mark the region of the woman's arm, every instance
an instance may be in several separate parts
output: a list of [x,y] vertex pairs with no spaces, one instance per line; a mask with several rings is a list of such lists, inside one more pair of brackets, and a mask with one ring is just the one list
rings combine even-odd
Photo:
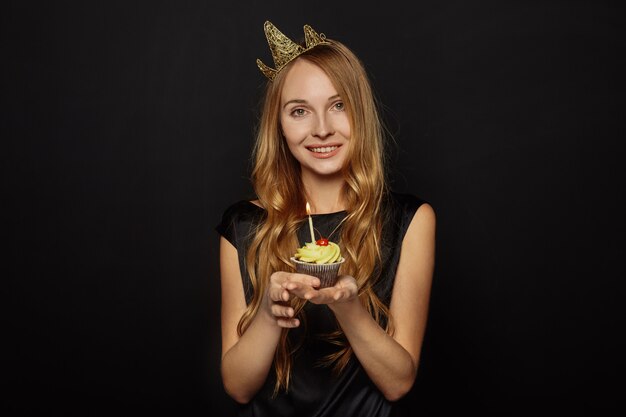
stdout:
[[328,305],[334,312],[354,352],[368,375],[381,391],[387,399],[394,401],[405,395],[411,388],[415,380],[427,318],[434,262],[435,236],[435,215],[431,205],[423,204],[415,214],[403,240],[400,258],[391,299],[390,312],[394,320],[395,332],[392,338],[379,326],[356,298],[345,303],[336,303]]
[[[277,272],[270,277],[268,291],[264,296],[258,312],[240,338],[236,329],[239,321],[246,310],[246,304],[236,248],[222,236],[220,243],[220,259],[222,304],[221,308],[222,352],[221,374],[225,390],[232,398],[241,403],[248,403],[263,385],[273,363],[274,355],[280,336],[282,328],[293,328],[299,326],[299,320],[294,317],[294,309],[287,304],[292,296],[281,284],[292,274]],[[304,275],[301,279],[310,286],[319,286],[319,279]]]
[[239,321],[246,309],[246,304],[241,274],[238,261],[237,249],[222,236],[220,243],[221,301],[222,355],[221,368],[222,379],[226,392],[239,403],[248,403],[262,386],[272,365],[274,355],[281,331],[274,318],[268,313],[267,309],[261,308],[259,312],[241,337],[237,334],[237,326]]
[[411,388],[415,380],[427,319],[431,285],[434,266],[435,238],[435,215],[431,205],[423,204],[416,212],[403,240],[400,259],[396,274],[390,309],[396,330],[392,338],[378,324],[358,300],[354,278],[346,276],[340,278],[337,286],[317,291],[292,281],[283,286],[295,294],[318,304],[327,304],[334,313],[355,354],[370,378],[388,400],[395,401],[405,395]]

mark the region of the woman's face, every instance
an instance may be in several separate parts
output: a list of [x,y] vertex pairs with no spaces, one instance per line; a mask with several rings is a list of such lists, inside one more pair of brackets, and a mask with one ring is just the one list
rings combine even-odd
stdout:
[[348,149],[347,145],[350,139],[350,126],[348,116],[343,102],[328,76],[317,66],[303,59],[298,59],[293,64],[285,78],[281,96],[280,123],[288,146],[292,154],[299,162],[302,168],[303,175],[312,174],[326,176],[336,174],[341,171]]

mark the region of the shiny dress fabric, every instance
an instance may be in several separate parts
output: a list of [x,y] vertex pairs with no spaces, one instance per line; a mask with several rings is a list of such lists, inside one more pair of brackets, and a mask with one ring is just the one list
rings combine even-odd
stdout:
[[[342,373],[336,376],[331,368],[320,364],[320,359],[338,349],[324,335],[336,330],[338,326],[333,314],[327,306],[307,303],[304,309],[303,323],[299,328],[290,330],[289,337],[292,344],[302,344],[292,357],[292,377],[288,392],[281,392],[272,398],[275,380],[273,367],[264,386],[250,403],[240,406],[240,416],[271,417],[283,416],[312,417],[347,417],[356,416],[380,417],[397,416],[399,410],[394,410],[394,403],[387,401],[367,375],[354,355]],[[376,293],[385,304],[389,305],[403,238],[415,212],[424,201],[409,194],[390,193],[385,200],[385,220],[383,230],[381,275],[375,287]],[[226,210],[216,230],[237,248],[247,302],[252,298],[251,286],[245,265],[244,254],[249,246],[254,228],[264,218],[265,210],[248,201],[238,201]],[[315,228],[326,237],[330,234],[346,215],[346,211],[312,216]],[[308,222],[304,221],[298,232],[300,244],[310,240]],[[340,234],[340,227],[330,238],[336,240]]]

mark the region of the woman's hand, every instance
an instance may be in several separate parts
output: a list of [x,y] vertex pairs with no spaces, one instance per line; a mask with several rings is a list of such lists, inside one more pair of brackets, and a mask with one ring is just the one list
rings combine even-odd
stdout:
[[[291,296],[295,296],[309,301],[315,304],[330,304],[344,302],[351,300],[357,297],[358,290],[356,281],[352,276],[344,275],[339,277],[335,286],[323,288],[319,289],[319,279],[305,274],[289,274],[281,284],[282,289],[287,291]],[[318,285],[310,285],[314,281]]]
[[298,295],[289,291],[285,286],[286,283],[293,282],[299,282],[301,286],[309,289],[313,289],[320,286],[320,279],[308,275],[284,272],[276,272],[271,275],[266,300],[266,305],[270,314],[276,322],[279,327],[290,328],[294,328],[299,326],[300,320],[294,317],[295,312],[289,302],[293,297]]

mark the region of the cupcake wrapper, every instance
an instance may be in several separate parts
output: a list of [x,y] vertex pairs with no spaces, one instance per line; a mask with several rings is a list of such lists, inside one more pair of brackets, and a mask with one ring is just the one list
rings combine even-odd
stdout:
[[344,260],[330,264],[319,264],[304,262],[298,260],[292,257],[291,260],[295,263],[297,272],[314,276],[320,279],[321,284],[319,288],[331,287],[335,285],[339,269]]

